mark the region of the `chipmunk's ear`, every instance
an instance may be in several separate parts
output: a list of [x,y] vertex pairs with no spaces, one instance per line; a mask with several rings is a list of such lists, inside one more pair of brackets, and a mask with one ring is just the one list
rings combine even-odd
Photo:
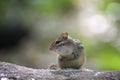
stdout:
[[68,33],[66,32],[63,33],[63,38],[66,39],[68,38]]

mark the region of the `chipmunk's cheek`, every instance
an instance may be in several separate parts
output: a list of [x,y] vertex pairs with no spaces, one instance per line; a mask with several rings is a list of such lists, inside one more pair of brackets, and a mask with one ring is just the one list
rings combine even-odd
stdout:
[[58,54],[63,55],[70,55],[72,53],[72,49],[71,48],[66,46],[63,46],[61,47],[57,50]]

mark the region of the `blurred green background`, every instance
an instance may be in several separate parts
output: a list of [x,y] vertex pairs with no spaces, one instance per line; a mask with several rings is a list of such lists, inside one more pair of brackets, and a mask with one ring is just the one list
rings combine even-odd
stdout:
[[0,0],[0,61],[4,61],[13,63],[29,67],[36,68],[42,68],[46,69],[49,65],[53,63],[57,63],[57,54],[54,53],[49,51],[49,45],[63,32],[68,32],[73,38],[78,39],[84,44],[87,59],[86,63],[84,67],[96,70],[120,70],[120,26],[120,1],[118,0]]

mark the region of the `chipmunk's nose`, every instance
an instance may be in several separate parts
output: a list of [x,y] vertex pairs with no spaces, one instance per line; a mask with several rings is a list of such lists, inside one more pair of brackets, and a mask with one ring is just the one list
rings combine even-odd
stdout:
[[51,47],[49,47],[49,50],[53,50],[53,48]]

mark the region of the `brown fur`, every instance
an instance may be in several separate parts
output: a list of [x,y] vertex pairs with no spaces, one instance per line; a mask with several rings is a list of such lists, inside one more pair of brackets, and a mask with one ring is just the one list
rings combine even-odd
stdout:
[[[83,46],[81,42],[72,38],[69,36],[68,37],[68,33],[64,32],[66,33],[62,33],[58,39],[51,44],[50,49],[51,50],[59,53],[57,54],[59,55],[58,58],[58,64],[59,68],[63,69],[70,68],[77,69],[81,68],[85,61],[85,55]],[[71,51],[72,49],[72,53]]]

